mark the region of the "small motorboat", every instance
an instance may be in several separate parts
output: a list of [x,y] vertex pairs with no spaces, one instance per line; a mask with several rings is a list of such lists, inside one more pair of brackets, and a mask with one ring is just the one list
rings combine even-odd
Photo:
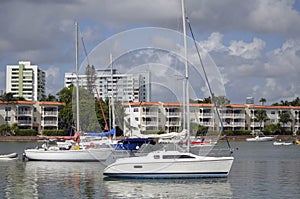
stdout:
[[18,159],[18,154],[16,153],[9,153],[11,154],[6,154],[0,155],[0,161],[14,160]]
[[275,141],[274,140],[273,145],[278,146],[286,146],[294,144],[291,142],[285,142],[279,141]]

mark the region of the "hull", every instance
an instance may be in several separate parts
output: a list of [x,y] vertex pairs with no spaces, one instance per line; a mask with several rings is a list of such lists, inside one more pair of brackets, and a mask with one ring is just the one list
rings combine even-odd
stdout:
[[286,142],[273,142],[273,145],[278,146],[286,146],[291,145],[294,143]]
[[18,159],[18,154],[16,153],[12,153],[10,154],[0,155],[0,161],[5,161],[14,160]]
[[88,162],[105,161],[109,158],[113,151],[109,149],[89,150],[53,150],[35,149],[28,149],[24,151],[25,155],[28,160],[39,161],[55,161],[76,162]]
[[259,142],[271,141],[275,138],[273,137],[256,137],[254,138],[247,138],[246,141]]
[[[114,163],[105,168],[104,175],[115,178],[194,178],[223,177],[227,177],[231,168],[233,161],[234,157],[209,157],[195,156],[195,154],[193,158],[185,158],[187,157],[180,159],[160,159],[150,158],[154,156],[150,152],[150,155],[141,157],[123,158],[118,160]],[[190,155],[188,153],[183,155]],[[170,157],[169,153],[166,155]]]

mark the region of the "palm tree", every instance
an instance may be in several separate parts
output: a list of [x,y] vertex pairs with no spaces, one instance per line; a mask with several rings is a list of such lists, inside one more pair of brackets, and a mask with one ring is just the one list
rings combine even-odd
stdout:
[[262,130],[262,124],[268,120],[270,119],[268,117],[265,110],[257,110],[255,113],[255,119],[258,123],[259,121],[260,126],[260,130]]
[[[0,100],[4,102],[6,102],[6,104],[7,106],[12,102],[16,100],[16,99],[13,95],[13,93],[4,93],[1,97],[0,95]],[[5,108],[6,115],[5,117],[6,127],[4,131],[4,135],[6,135],[10,134],[10,128],[8,122],[9,122],[8,119],[8,112],[10,109],[10,107],[6,107]]]
[[266,99],[265,98],[261,98],[259,102],[263,103],[262,104],[263,106],[266,101]]
[[282,125],[283,128],[287,123],[292,122],[291,116],[290,112],[283,112],[280,114],[280,118],[279,121]]

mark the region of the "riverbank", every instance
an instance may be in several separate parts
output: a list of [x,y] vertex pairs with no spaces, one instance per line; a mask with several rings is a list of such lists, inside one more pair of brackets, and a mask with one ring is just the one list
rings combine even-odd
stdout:
[[[41,140],[44,140],[44,138],[39,136],[0,136],[0,142],[33,142]],[[300,136],[286,135],[275,135],[277,136],[273,136],[278,140],[296,140],[296,139],[300,140]],[[227,136],[228,140],[233,141],[244,141],[248,138],[254,137],[250,135],[243,135],[241,136]],[[225,137],[221,137],[220,140],[225,140]]]

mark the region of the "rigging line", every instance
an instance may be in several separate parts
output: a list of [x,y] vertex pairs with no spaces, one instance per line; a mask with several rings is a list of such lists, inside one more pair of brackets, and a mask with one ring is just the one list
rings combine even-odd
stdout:
[[[96,86],[96,82],[95,78],[94,73],[91,68],[90,70],[89,68],[89,72],[88,70],[90,77],[91,75],[91,80],[93,84],[93,89],[94,87],[97,97],[97,99],[99,103],[103,119],[105,124],[104,129],[108,131],[109,130],[106,117],[104,111],[103,104],[99,94],[98,90]],[[89,62],[88,56],[84,41],[83,36],[81,38],[83,47],[84,49],[84,51],[87,61],[89,67],[92,67]]]
[[[213,103],[214,102],[212,90],[209,82],[208,79],[204,66],[203,61],[200,54],[197,43],[194,36],[190,22],[190,21],[187,16],[186,19],[187,23],[188,23],[192,38],[194,42],[195,47],[199,58],[202,69],[204,74],[205,80],[206,80],[209,91],[212,98]],[[222,119],[220,116],[220,114],[217,107],[215,105],[215,108],[216,112],[221,124],[221,131],[225,136],[226,141],[231,153],[232,153],[231,146],[227,137],[225,133],[224,132],[224,128],[223,124]]]

